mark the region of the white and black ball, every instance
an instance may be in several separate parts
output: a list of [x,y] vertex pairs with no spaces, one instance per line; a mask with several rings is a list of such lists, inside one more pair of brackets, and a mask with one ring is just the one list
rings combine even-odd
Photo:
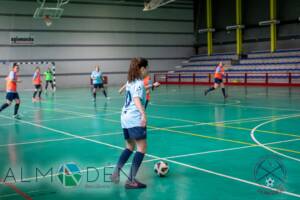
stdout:
[[167,163],[162,161],[157,162],[154,166],[154,171],[158,176],[163,177],[167,175],[169,171],[169,167]]

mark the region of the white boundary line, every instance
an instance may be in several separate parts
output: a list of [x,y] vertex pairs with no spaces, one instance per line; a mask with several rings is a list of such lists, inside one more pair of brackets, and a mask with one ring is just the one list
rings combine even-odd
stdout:
[[[71,140],[77,139],[78,138],[68,137],[69,138],[64,137],[66,138],[61,138],[45,140],[30,141],[26,142],[14,143],[5,144],[1,144],[0,147],[15,146],[25,145],[34,144],[46,143],[62,141]],[[91,138],[105,136],[117,135],[121,135],[122,134],[119,130],[118,132],[114,132],[101,134],[95,134],[83,136],[83,137],[87,138]]]
[[[273,191],[292,196],[300,198],[300,194],[292,193],[287,191],[283,191],[273,188],[258,184],[258,183],[253,182],[239,178],[213,171],[191,165],[176,161],[168,159],[165,159],[154,155],[148,154],[145,155],[151,158],[162,160],[175,164],[199,171],[217,176],[236,181],[243,183],[261,188],[267,189]],[[51,128],[37,124],[29,122],[22,120],[18,120],[21,122],[27,124],[44,129],[58,133],[65,135],[66,135],[80,139],[98,144],[100,144],[109,147],[113,149],[123,150],[124,148],[119,146],[99,141],[86,138],[63,131]],[[1,117],[10,119],[12,118],[2,116]]]
[[[281,115],[273,116],[259,117],[247,118],[241,119],[229,120],[214,122],[200,122],[189,120],[180,119],[176,118],[172,118],[160,116],[156,116],[149,114],[146,115],[150,117],[148,118],[158,118],[176,121],[176,120],[179,121],[191,123],[196,123],[193,125],[182,125],[170,127],[171,128],[181,128],[193,126],[197,125],[208,125],[214,123],[218,123],[237,122],[241,122],[249,120],[262,121],[262,119],[271,119],[275,117],[280,117],[289,116],[291,115]],[[83,115],[90,115],[90,117],[98,118],[100,118],[95,115],[92,115],[87,113],[77,112],[61,109],[58,109],[54,110],[50,110],[53,111],[61,112],[63,111],[68,112],[72,114]],[[66,104],[56,103],[54,104],[56,104],[64,106],[68,106],[74,108],[74,106]],[[91,109],[93,108],[82,106],[76,106],[86,109]],[[251,122],[253,121],[248,121]]]
[[[242,146],[238,147],[230,148],[215,150],[200,152],[193,153],[187,154],[182,154],[171,156],[159,158],[144,160],[143,163],[149,163],[147,162],[157,161],[163,159],[169,159],[178,158],[189,157],[199,155],[203,155],[217,153],[225,152],[230,151],[234,151],[251,148],[259,147],[259,145],[248,145],[246,146]],[[265,143],[265,145],[272,145],[282,143],[286,143],[290,142],[299,141],[300,139],[291,139],[293,140],[276,141],[278,142]],[[22,181],[27,181],[34,180],[37,178],[35,177],[28,177],[30,178],[26,178],[22,179]],[[104,166],[96,168],[97,170],[103,169],[106,167],[115,167],[115,165],[112,165],[108,166]],[[42,176],[36,177],[39,179],[50,177],[51,177],[51,175],[46,175],[48,176]],[[79,172],[84,173],[88,170],[82,170]],[[127,163],[124,165],[129,165],[132,163]],[[17,182],[21,182],[21,180],[17,180],[15,181]],[[57,176],[59,174],[55,174],[52,176]],[[92,169],[91,171],[93,171]],[[13,181],[12,183],[14,183]]]
[[279,152],[266,146],[258,141],[255,136],[255,131],[259,128],[269,123],[285,119],[300,117],[300,115],[296,115],[294,116],[290,116],[279,118],[274,119],[260,124],[253,128],[251,131],[250,135],[252,139],[256,144],[265,149],[278,155],[295,161],[300,162],[300,159],[292,157],[293,156],[289,156]]

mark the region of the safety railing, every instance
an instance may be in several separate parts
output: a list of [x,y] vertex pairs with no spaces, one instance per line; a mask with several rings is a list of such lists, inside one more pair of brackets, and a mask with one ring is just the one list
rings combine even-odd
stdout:
[[[240,73],[233,72],[225,74],[223,80],[225,84],[230,85],[248,85],[269,86],[300,86],[300,73],[282,73],[278,72],[266,73]],[[158,73],[154,75],[154,80],[159,82],[162,84],[176,84],[203,85],[212,84],[214,81],[214,75],[210,73]]]

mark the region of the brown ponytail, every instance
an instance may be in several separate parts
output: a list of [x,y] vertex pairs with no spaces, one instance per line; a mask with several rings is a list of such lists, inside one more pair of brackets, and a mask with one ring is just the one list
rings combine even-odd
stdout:
[[136,58],[133,58],[131,61],[128,73],[128,77],[127,79],[129,83],[132,82],[137,79],[141,79],[142,76],[140,70],[140,59]]

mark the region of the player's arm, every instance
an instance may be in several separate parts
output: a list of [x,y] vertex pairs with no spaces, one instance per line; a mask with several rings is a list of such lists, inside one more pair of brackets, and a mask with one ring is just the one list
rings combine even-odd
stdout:
[[121,94],[122,94],[126,87],[126,84],[122,85],[122,86],[119,90],[118,92]]
[[33,81],[37,78],[37,74],[35,72],[33,76]]
[[7,76],[6,80],[18,83],[23,82],[13,74],[11,72],[8,77]]
[[146,127],[147,123],[146,115],[145,113],[144,106],[143,106],[139,97],[135,97],[133,98],[134,102],[134,103],[137,108],[141,114],[142,116],[141,121],[141,125],[142,127]]
[[153,88],[151,89],[159,87],[161,84],[159,82],[155,82],[155,83],[147,85],[145,88],[148,89]]
[[93,80],[97,79],[96,78],[92,72],[91,77],[91,79]]

